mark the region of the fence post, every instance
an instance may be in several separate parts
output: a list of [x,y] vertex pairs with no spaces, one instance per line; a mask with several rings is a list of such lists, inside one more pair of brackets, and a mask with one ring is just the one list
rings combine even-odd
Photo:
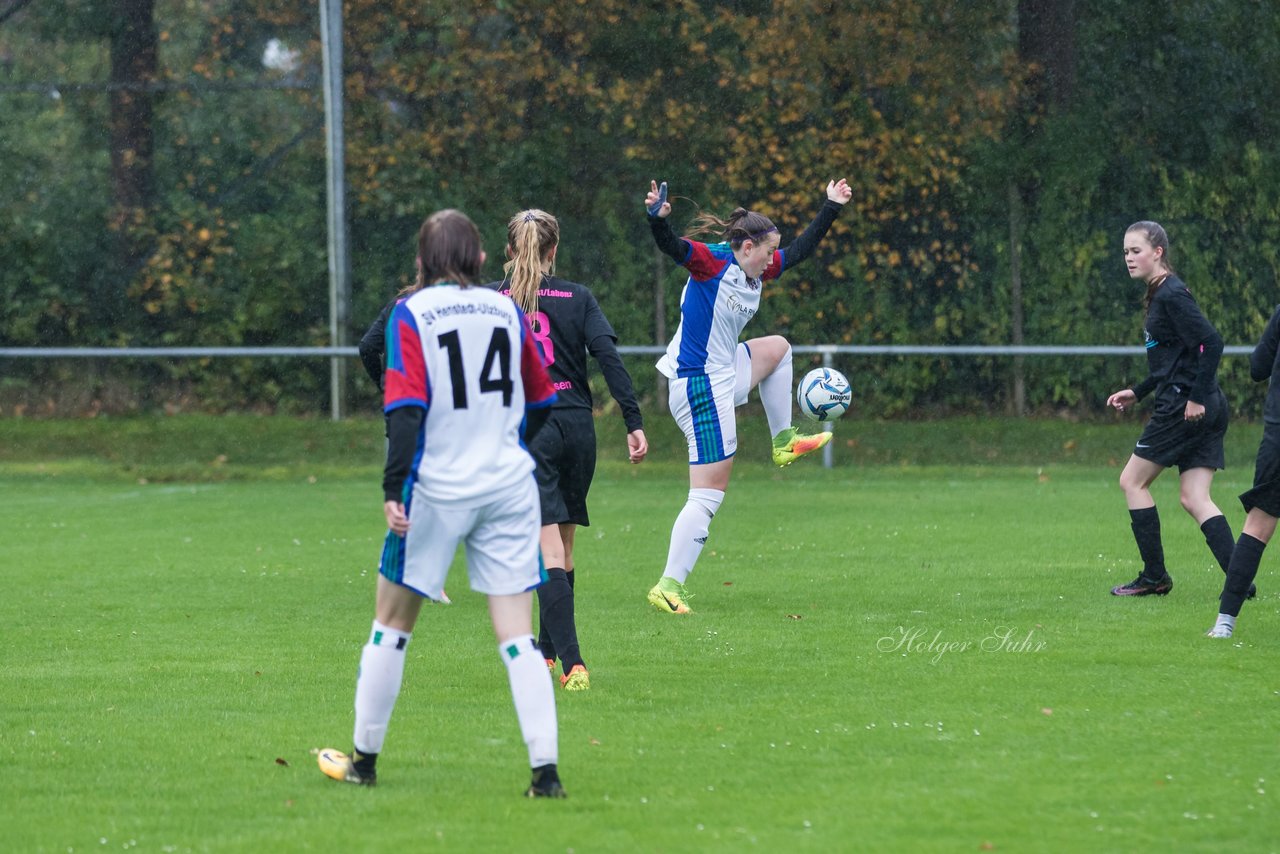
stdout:
[[[326,118],[326,165],[327,179],[330,346],[341,347],[347,344],[349,316],[351,265],[348,242],[345,164],[343,79],[342,0],[320,0],[320,8],[324,79],[324,99]],[[336,421],[344,416],[344,391],[346,383],[346,360],[335,356],[330,361],[331,418]]]

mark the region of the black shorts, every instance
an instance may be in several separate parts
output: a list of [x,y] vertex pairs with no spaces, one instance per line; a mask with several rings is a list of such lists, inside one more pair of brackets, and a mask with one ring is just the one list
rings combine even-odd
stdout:
[[547,422],[535,436],[529,449],[537,464],[536,477],[539,489],[543,525],[569,523],[588,527],[587,497],[596,466],[596,441],[593,416],[589,409],[553,409]]
[[1253,488],[1241,494],[1240,499],[1246,513],[1256,507],[1274,517],[1280,517],[1280,426],[1266,425],[1257,456]]
[[1194,468],[1225,469],[1224,441],[1229,419],[1225,396],[1217,389],[1205,403],[1206,410],[1204,418],[1198,422],[1185,421],[1186,391],[1171,387],[1156,399],[1154,411],[1135,447],[1134,455],[1167,468],[1177,466],[1181,473]]

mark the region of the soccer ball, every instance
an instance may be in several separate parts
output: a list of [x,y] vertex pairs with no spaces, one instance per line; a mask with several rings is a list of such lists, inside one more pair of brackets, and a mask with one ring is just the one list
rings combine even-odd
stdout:
[[797,388],[796,396],[798,408],[810,420],[821,422],[833,421],[843,415],[851,404],[851,387],[846,377],[838,371],[828,368],[816,368],[805,375]]

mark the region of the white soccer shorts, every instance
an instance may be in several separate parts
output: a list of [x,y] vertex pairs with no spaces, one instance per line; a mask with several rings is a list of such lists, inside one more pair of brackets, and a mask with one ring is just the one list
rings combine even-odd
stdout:
[[440,601],[449,568],[460,544],[465,546],[470,588],[485,595],[510,595],[531,591],[543,581],[539,553],[541,518],[536,480],[531,474],[489,503],[474,507],[457,508],[433,503],[421,495],[416,487],[409,508],[410,529],[403,539],[388,532],[380,570],[382,575],[432,600]]
[[733,371],[710,376],[678,377],[669,381],[669,408],[688,443],[690,465],[713,463],[734,456],[737,444],[735,408],[746,403],[751,387],[751,353],[744,341],[736,347]]

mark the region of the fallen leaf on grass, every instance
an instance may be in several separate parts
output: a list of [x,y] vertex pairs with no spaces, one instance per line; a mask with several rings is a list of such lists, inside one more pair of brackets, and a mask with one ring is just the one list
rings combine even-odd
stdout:
[[802,619],[802,615],[796,614],[789,614],[785,615],[790,619],[794,620],[798,620]]
[[273,761],[278,765],[289,767],[289,762],[283,758],[278,757]]

